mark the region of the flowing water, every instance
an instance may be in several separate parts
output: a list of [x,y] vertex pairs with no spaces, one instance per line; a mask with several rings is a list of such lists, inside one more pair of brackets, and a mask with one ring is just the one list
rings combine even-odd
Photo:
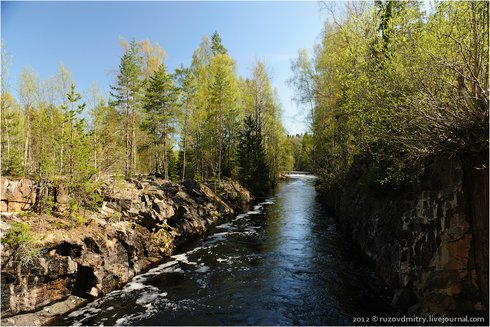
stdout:
[[314,176],[291,175],[291,179],[278,185],[275,195],[256,205],[247,213],[238,215],[215,227],[208,236],[156,268],[136,277],[122,289],[115,291],[56,321],[55,325],[351,325],[354,317],[388,314],[391,310],[380,293],[381,287],[355,249],[336,229],[334,220],[328,215],[320,203],[314,188]]

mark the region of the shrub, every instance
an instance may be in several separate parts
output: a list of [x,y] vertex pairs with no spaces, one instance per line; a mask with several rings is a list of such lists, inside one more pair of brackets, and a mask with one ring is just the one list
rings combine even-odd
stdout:
[[15,222],[15,221],[11,223],[11,227],[4,237],[2,237],[1,242],[6,245],[12,247],[17,254],[22,264],[26,264],[32,261],[36,257],[40,254],[40,249],[34,245],[34,237],[28,225],[22,222]]

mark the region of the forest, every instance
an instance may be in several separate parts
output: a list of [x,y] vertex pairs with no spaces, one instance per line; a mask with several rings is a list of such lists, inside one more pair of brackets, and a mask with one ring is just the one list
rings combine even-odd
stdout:
[[355,2],[346,4],[344,15],[335,15],[328,2],[323,4],[323,10],[331,14],[321,34],[321,40],[312,57],[303,49],[292,64],[293,76],[290,81],[296,92],[296,101],[311,111],[312,140],[306,138],[304,148],[311,148],[308,170],[313,170],[320,178],[320,188],[341,187],[356,157],[367,157],[372,167],[367,183],[376,189],[397,187],[403,183],[415,180],[423,171],[428,161],[441,156],[465,156],[488,150],[488,56],[488,6],[488,2],[465,1],[459,2],[447,1],[435,2],[430,10],[424,10],[422,2],[375,1],[375,5],[367,2]]
[[[193,55],[191,67],[181,67],[170,73],[165,64],[166,52],[157,44],[152,45],[150,41],[120,40],[123,52],[115,79],[108,97],[95,85],[83,99],[70,72],[62,63],[54,76],[46,80],[40,80],[32,69],[25,67],[18,79],[19,98],[15,99],[9,91],[10,83],[8,72],[11,58],[6,47],[2,47],[2,92],[1,96],[2,118],[1,148],[2,152],[1,171],[4,176],[32,178],[41,186],[64,181],[78,206],[97,207],[98,200],[95,193],[100,177],[109,175],[121,178],[132,178],[142,174],[155,174],[163,178],[178,181],[193,179],[200,181],[218,181],[225,176],[240,180],[257,193],[267,192],[273,185],[280,172],[291,169],[294,161],[288,138],[282,125],[280,104],[270,82],[268,70],[264,62],[256,61],[251,78],[237,77],[237,64],[228,54],[219,35],[216,31],[210,40],[206,35]],[[48,210],[50,199],[46,193],[38,211]]]
[[291,64],[292,74],[289,85],[296,90],[295,100],[310,113],[311,132],[288,137],[281,122],[281,108],[277,95],[271,86],[268,70],[264,62],[256,61],[251,78],[237,76],[237,63],[230,57],[217,32],[209,39],[206,35],[193,54],[191,67],[180,67],[169,73],[165,64],[166,52],[149,40],[121,42],[123,53],[109,97],[94,86],[89,95],[82,99],[69,70],[61,64],[53,77],[43,81],[28,67],[19,76],[17,100],[9,93],[10,79],[7,72],[12,59],[6,47],[2,46],[1,143],[1,170],[3,175],[32,178],[41,185],[63,179],[84,205],[94,202],[93,194],[100,176],[108,174],[125,178],[152,173],[176,181],[195,179],[199,181],[219,180],[224,177],[239,179],[256,192],[265,193],[273,186],[280,172],[290,170],[312,171],[319,177],[321,189],[341,185],[357,155],[367,156],[372,163],[371,185],[396,186],[423,173],[425,160],[445,154],[462,155],[488,149],[488,2],[436,2],[428,13],[419,2],[376,1],[374,5],[364,2],[347,3],[343,15],[335,16],[328,2],[323,3],[323,11],[332,14],[325,24],[313,56],[303,49]]

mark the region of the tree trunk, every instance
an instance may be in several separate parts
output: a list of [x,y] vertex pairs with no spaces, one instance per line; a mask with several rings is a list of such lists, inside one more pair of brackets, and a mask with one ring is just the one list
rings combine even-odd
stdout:
[[167,147],[166,143],[167,135],[167,130],[166,122],[164,122],[163,125],[162,138],[163,136],[163,160],[164,178],[167,179],[168,179],[168,171],[167,152]]
[[94,146],[93,144],[94,150],[94,167],[97,171],[98,168],[97,159],[97,145],[98,147],[97,138],[97,123],[95,123],[94,132]]
[[29,150],[30,144],[29,140],[30,136],[29,115],[29,108],[30,107],[26,106],[25,119],[25,131],[26,129],[25,135],[24,154],[24,174],[27,175],[28,171],[28,166]]
[[63,169],[64,161],[63,163],[64,153],[64,132],[65,127],[64,116],[63,119],[61,131],[61,135],[60,154],[60,168],[59,172],[61,176],[63,173]]
[[218,148],[218,182],[221,178],[221,174],[222,156],[222,148],[223,128],[223,114],[222,101],[220,101],[219,120],[219,132],[218,139],[219,143]]
[[[10,155],[10,139],[9,128],[7,128],[8,124],[7,123],[6,112],[8,108],[7,107],[5,101],[5,94],[2,94],[2,98],[1,101],[0,122],[2,125],[0,133],[0,138],[1,146],[0,157],[4,158],[3,150],[4,144],[5,143],[7,154],[6,153],[6,158],[11,158]],[[2,166],[3,160],[0,160],[0,174],[4,168]],[[2,92],[3,93],[4,89]]]
[[136,136],[135,115],[135,109],[133,106],[131,114],[131,142],[131,177],[133,177],[136,173]]
[[[125,177],[128,178],[130,173],[129,170],[130,155],[129,136],[129,106],[128,102],[126,103],[125,114],[125,144],[126,142],[125,149]],[[128,97],[127,101],[129,101]]]
[[186,160],[187,140],[187,129],[188,109],[188,104],[187,102],[185,112],[184,127],[183,146],[183,158],[182,177],[182,183],[185,179],[186,169]]

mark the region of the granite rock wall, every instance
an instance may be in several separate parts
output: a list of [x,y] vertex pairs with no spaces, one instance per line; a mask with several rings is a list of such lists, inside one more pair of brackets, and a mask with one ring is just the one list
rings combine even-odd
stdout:
[[374,192],[363,184],[371,166],[368,159],[356,159],[343,190],[330,190],[325,196],[326,201],[333,211],[341,228],[373,262],[378,275],[393,292],[392,304],[403,312],[410,314],[422,314],[453,315],[472,314],[479,315],[487,310],[488,301],[488,152],[459,158],[440,158],[432,162],[414,183],[408,184],[397,190]]

